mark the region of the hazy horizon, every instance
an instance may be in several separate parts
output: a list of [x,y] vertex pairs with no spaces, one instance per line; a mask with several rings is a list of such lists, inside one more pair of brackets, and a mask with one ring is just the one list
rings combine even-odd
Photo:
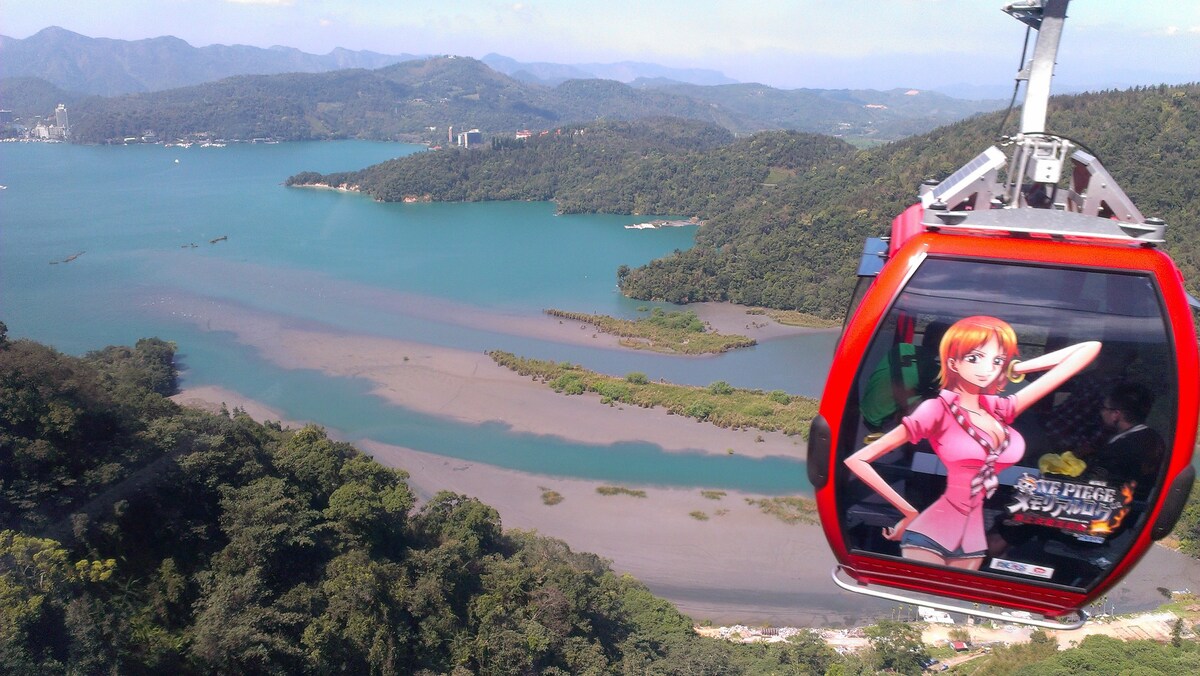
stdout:
[[[392,54],[451,54],[481,58],[492,52],[526,63],[605,64],[633,61],[681,69],[711,69],[740,82],[756,82],[779,88],[930,89],[979,88],[993,93],[1010,87],[1018,67],[1025,28],[1001,10],[1001,0],[965,3],[942,0],[744,2],[736,6],[712,1],[641,3],[618,0],[601,6],[570,0],[555,2],[420,2],[265,0],[124,0],[80,6],[40,5],[0,0],[4,35],[21,40],[53,25],[93,38],[131,40],[175,36],[198,48],[214,44],[292,47],[311,54],[326,54],[336,48]],[[1134,13],[1127,3],[1105,0],[1078,0],[1070,5],[1056,72],[1056,91],[1183,83],[1200,80],[1200,3],[1142,3]]]

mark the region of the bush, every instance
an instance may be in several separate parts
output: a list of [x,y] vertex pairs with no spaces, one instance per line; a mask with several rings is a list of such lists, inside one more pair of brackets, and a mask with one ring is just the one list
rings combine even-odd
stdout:
[[559,376],[549,384],[555,391],[570,395],[576,395],[581,394],[587,390],[584,383],[578,374],[570,373]]
[[684,411],[685,415],[695,418],[701,421],[707,420],[715,410],[715,406],[711,403],[706,401],[695,401],[688,406]]
[[644,490],[627,488],[622,486],[603,485],[596,488],[596,492],[602,495],[608,496],[617,495],[626,495],[639,498],[644,498],[648,496]]
[[773,402],[785,405],[790,403],[791,398],[787,393],[782,390],[773,390],[768,395],[768,399]]
[[643,385],[649,382],[646,374],[642,372],[630,372],[625,377],[626,382],[637,385]]
[[708,387],[708,391],[713,394],[718,395],[728,395],[733,393],[734,389],[730,384],[722,380],[711,383]]
[[592,384],[593,389],[604,398],[608,400],[626,401],[630,399],[632,392],[626,385],[618,382],[610,381],[603,381]]

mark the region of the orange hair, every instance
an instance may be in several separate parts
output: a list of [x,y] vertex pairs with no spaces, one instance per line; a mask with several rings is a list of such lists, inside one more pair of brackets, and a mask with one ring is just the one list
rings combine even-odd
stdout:
[[[951,326],[942,337],[940,344],[941,367],[939,377],[943,389],[952,389],[960,380],[958,374],[946,368],[950,359],[960,360],[973,350],[986,344],[989,340],[994,338],[1000,350],[1005,356],[1005,368],[1018,354],[1017,340],[1015,332],[1008,323],[994,317],[981,315],[968,317],[960,320]],[[985,394],[994,394],[1003,389],[1006,380],[1002,375],[986,388]]]

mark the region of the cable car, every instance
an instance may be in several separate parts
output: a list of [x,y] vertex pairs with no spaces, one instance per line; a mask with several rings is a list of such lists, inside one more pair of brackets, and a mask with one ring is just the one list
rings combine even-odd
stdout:
[[[1200,376],[1192,306],[1179,270],[1161,249],[1166,224],[1143,216],[1095,157],[1075,142],[1043,131],[1049,86],[1067,1],[1049,0],[1005,8],[1038,32],[1019,133],[1004,151],[993,145],[945,180],[921,188],[918,202],[894,219],[890,239],[867,242],[859,282],[810,435],[807,468],[826,535],[837,558],[833,581],[850,591],[952,611],[1055,628],[1078,628],[1086,619],[1085,606],[1115,584],[1177,522],[1195,478],[1191,462],[1200,403]],[[981,604],[1019,611],[1000,614],[980,609]]]

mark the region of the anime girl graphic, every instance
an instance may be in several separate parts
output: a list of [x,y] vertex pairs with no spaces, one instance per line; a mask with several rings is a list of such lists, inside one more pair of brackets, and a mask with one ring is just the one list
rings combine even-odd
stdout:
[[[1102,346],[1098,341],[1081,342],[1026,361],[1019,360],[1015,332],[1004,320],[982,315],[963,318],[948,329],[939,343],[941,393],[920,403],[899,425],[843,461],[853,473],[903,514],[898,524],[882,531],[886,539],[899,541],[903,558],[978,571],[987,550],[982,504],[998,487],[998,473],[1022,459],[1026,442],[1010,425],[1021,414],[1094,361]],[[926,439],[948,471],[946,491],[923,511],[918,511],[880,476],[870,463],[904,444]],[[1045,372],[1014,395],[998,396],[1006,381],[1021,382],[1027,374]]]

